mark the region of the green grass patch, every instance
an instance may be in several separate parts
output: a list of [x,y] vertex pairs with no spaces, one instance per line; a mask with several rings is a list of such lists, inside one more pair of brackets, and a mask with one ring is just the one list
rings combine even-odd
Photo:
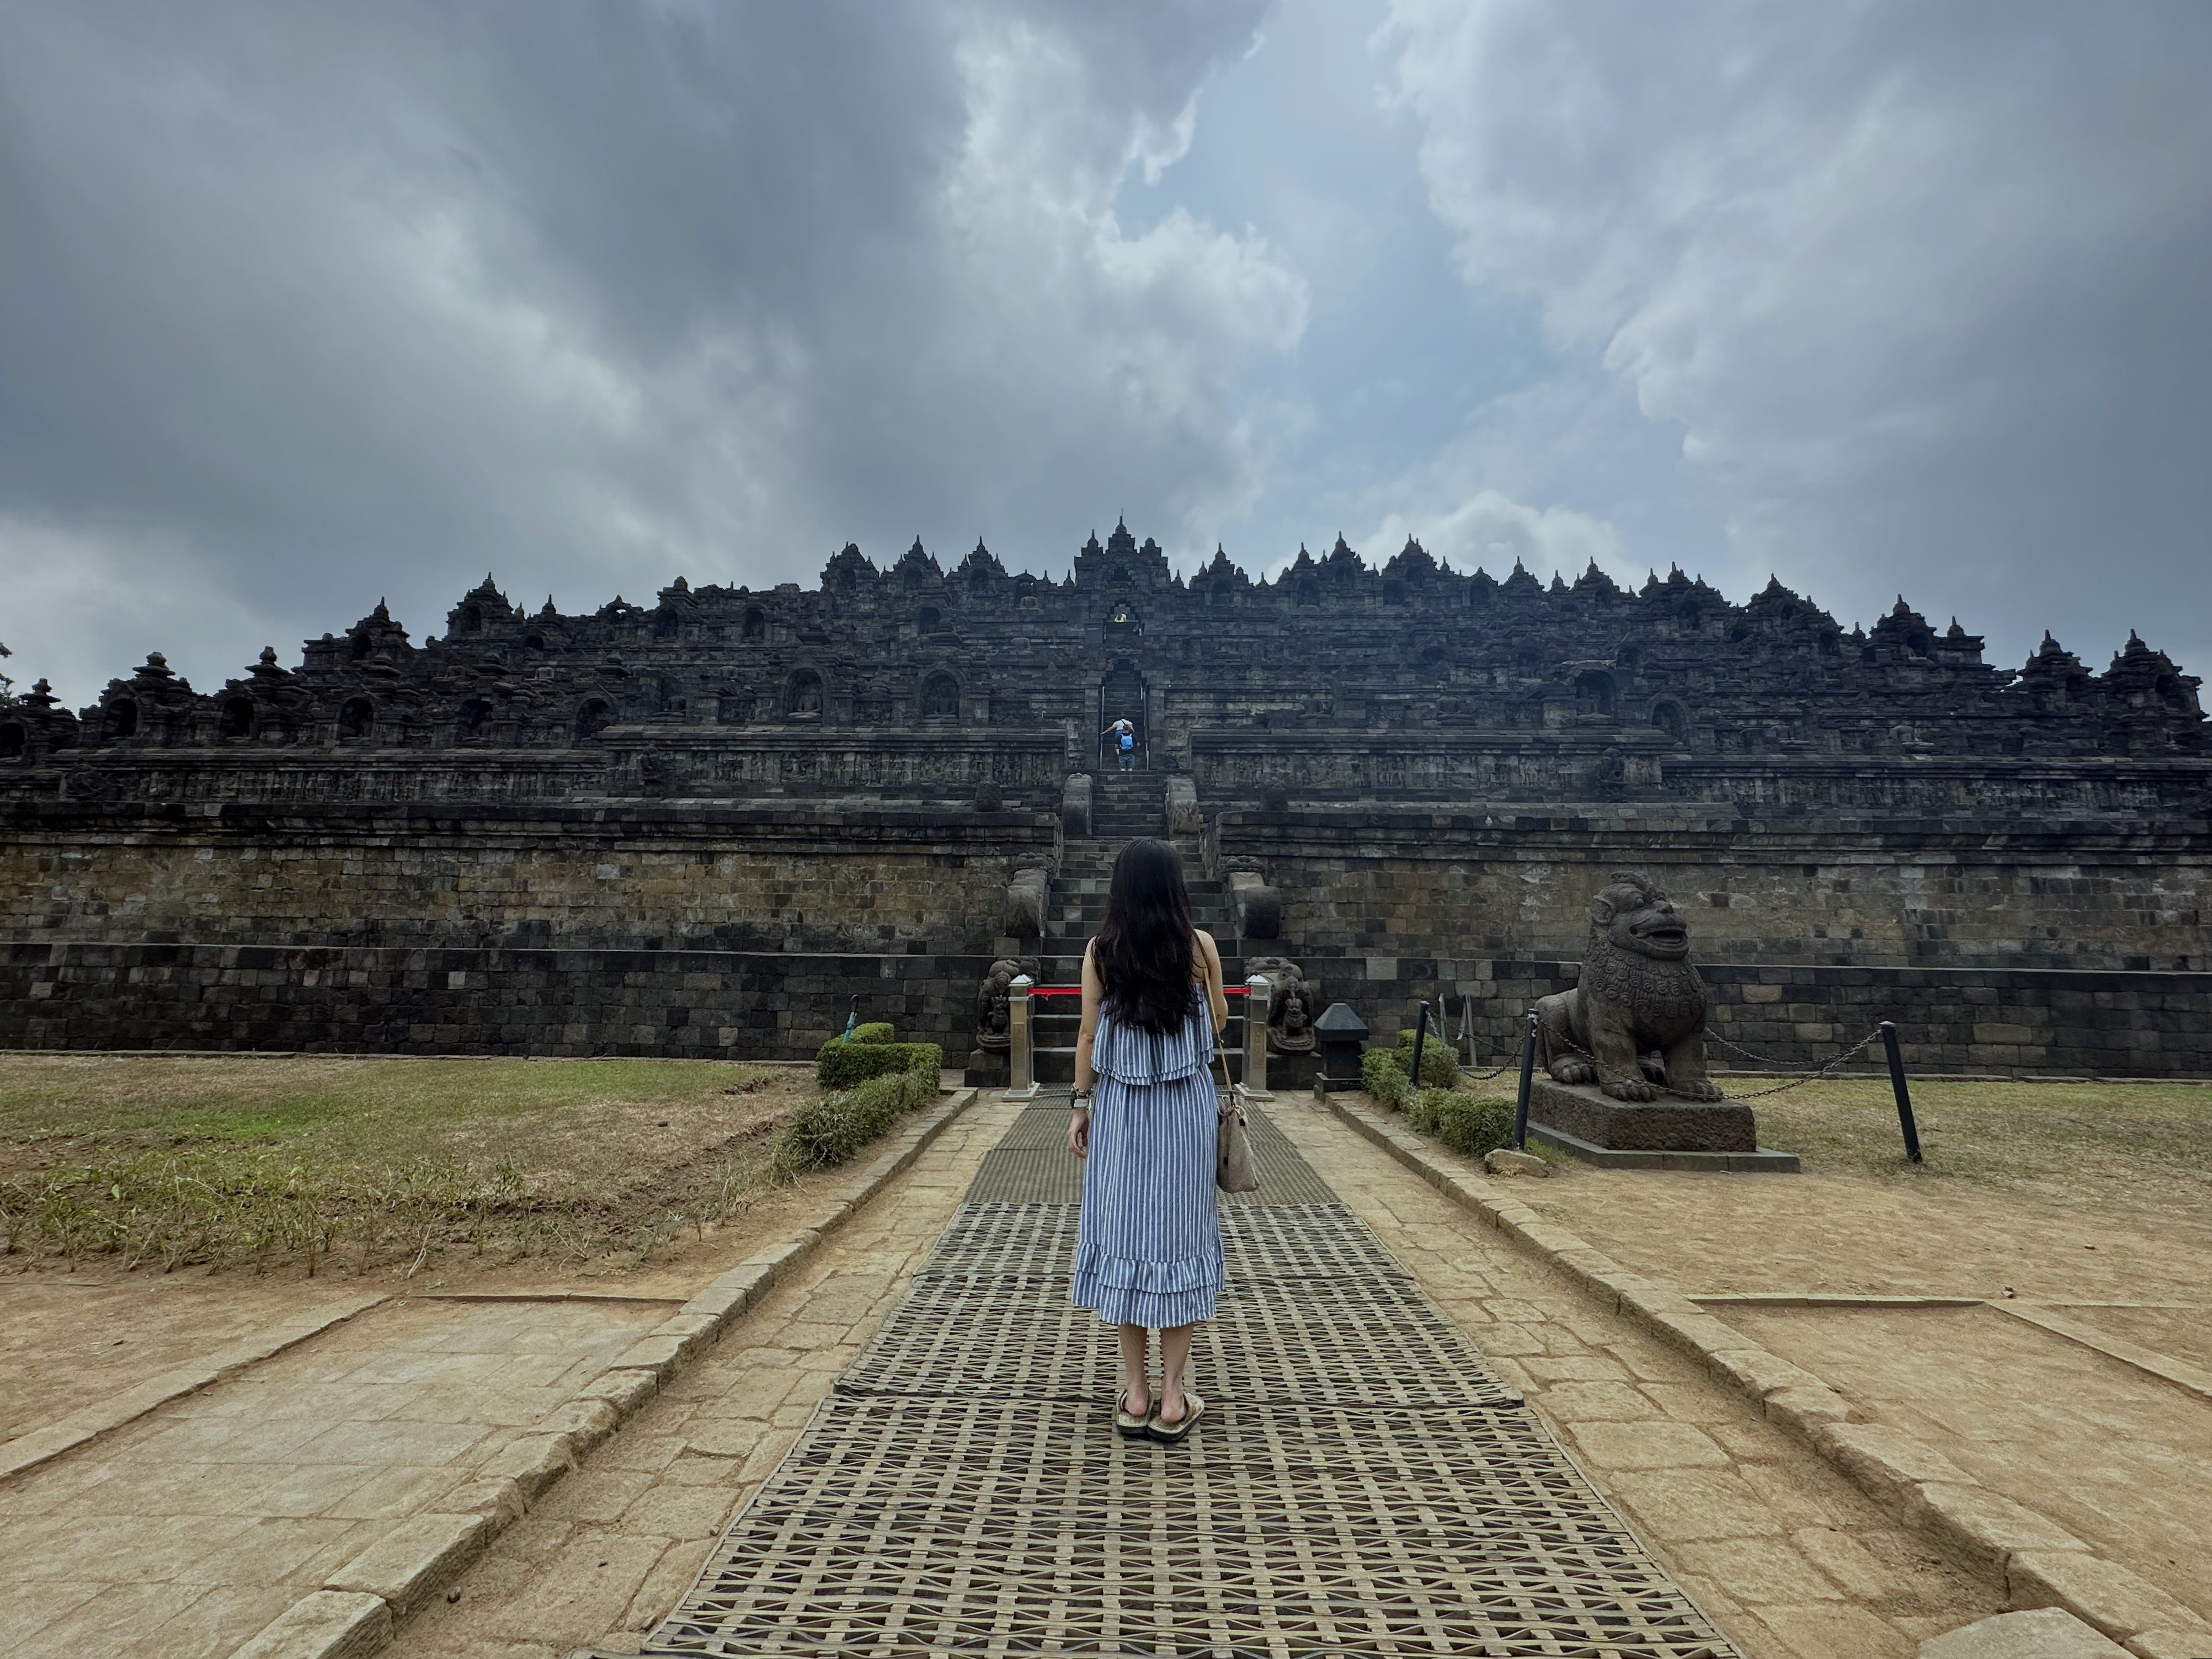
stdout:
[[326,1150],[374,1149],[399,1136],[614,1102],[648,1104],[688,1101],[731,1084],[732,1068],[723,1063],[604,1060],[278,1060],[202,1058],[63,1060],[52,1067],[31,1067],[25,1058],[0,1064],[0,1140],[28,1141],[79,1136],[260,1141],[306,1135]]

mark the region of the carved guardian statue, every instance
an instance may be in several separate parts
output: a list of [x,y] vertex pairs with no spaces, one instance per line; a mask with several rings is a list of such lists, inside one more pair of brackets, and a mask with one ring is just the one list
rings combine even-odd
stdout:
[[1305,978],[1298,964],[1287,957],[1248,957],[1245,964],[1246,973],[1264,975],[1270,986],[1267,1021],[1270,1051],[1279,1054],[1297,1054],[1313,1052],[1316,1041],[1313,1023],[1318,1012],[1319,984]]
[[1711,1102],[1723,1097],[1708,1075],[1704,1042],[1711,995],[1689,958],[1686,922],[1668,896],[1640,873],[1615,872],[1590,902],[1590,928],[1578,984],[1573,990],[1539,1000],[1539,1057],[1553,1079],[1569,1085],[1595,1083],[1613,1099],[1640,1103],[1654,1100],[1660,1083],[1675,1097]]
[[976,1042],[984,1050],[1007,1051],[1011,1045],[1009,1007],[1012,980],[1022,973],[1034,975],[1037,967],[1034,958],[998,958],[992,963],[979,988],[975,1001]]

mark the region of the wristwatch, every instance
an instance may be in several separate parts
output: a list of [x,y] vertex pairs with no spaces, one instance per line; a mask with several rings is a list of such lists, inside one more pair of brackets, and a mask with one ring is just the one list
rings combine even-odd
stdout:
[[1071,1109],[1086,1109],[1093,1091],[1091,1088],[1072,1091],[1071,1100]]

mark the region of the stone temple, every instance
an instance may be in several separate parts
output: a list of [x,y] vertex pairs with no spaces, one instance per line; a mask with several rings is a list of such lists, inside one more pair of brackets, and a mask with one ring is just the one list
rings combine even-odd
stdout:
[[[1316,995],[1393,1030],[1414,997],[1442,997],[1495,1054],[1532,999],[1573,983],[1587,898],[1613,869],[1643,870],[1692,914],[1719,1035],[1782,1060],[1821,1059],[1892,1017],[1918,1068],[2150,1075],[2212,1073],[2211,759],[2196,679],[2137,639],[2098,672],[2048,638],[2020,671],[1985,664],[1979,638],[1898,606],[1863,632],[1774,583],[1741,605],[1678,571],[1627,592],[1593,568],[1575,582],[1449,571],[1413,542],[1376,568],[1343,544],[1260,582],[1222,556],[1186,579],[1121,526],[1084,544],[1066,580],[1011,573],[981,545],[949,569],[917,544],[885,569],[848,545],[811,588],[688,587],[576,617],[514,605],[488,578],[420,644],[385,610],[204,692],[155,657],[74,714],[40,687],[0,712],[0,1044],[16,1047],[800,1056],[860,1012],[967,1055],[992,962],[1013,957],[1053,984],[1071,975],[1110,854],[1130,834],[1172,835],[1230,963],[1295,962]],[[1137,766],[1123,774],[1098,740],[1112,719],[1135,722]]]

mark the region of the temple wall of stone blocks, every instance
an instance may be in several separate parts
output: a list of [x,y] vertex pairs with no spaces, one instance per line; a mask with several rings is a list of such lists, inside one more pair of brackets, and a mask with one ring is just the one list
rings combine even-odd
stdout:
[[[1705,962],[1698,969],[1715,997],[1711,1030],[1760,1059],[1813,1069],[1832,1061],[1887,1018],[1897,1023],[1908,1069],[1920,1073],[2201,1079],[2212,1075],[2212,972],[1956,969]],[[1327,1000],[1348,1001],[1378,1033],[1408,1027],[1416,999],[1443,1006],[1448,1035],[1458,1032],[1464,1000],[1471,1000],[1477,1054],[1485,1069],[1516,1058],[1529,1003],[1577,983],[1575,958],[1470,959],[1306,953],[1299,961]],[[1723,1069],[1760,1069],[1757,1060],[1715,1044],[1711,1058]],[[1880,1066],[1879,1048],[1861,1057],[1857,1069]],[[1510,1093],[1510,1073],[1492,1086]]]
[[687,1059],[805,1059],[842,1028],[848,1011],[894,1022],[909,1040],[939,1042],[956,1060],[971,1042],[972,1000],[989,957],[901,953],[655,950],[20,943],[0,946],[0,1048],[219,1050],[355,1054],[624,1055]]
[[268,945],[539,945],[894,952],[988,951],[1013,867],[1051,862],[1057,826],[1041,814],[763,809],[688,811],[639,805],[590,810],[174,808],[131,824],[58,809],[14,816],[0,842],[0,937],[21,939]]
[[[989,959],[986,955],[624,949],[406,948],[21,942],[0,946],[0,1048],[352,1053],[611,1054],[714,1059],[805,1059],[842,1027],[848,1012],[893,1022],[911,1039],[939,1042],[953,1064],[971,1043],[974,994]],[[1913,1071],[2152,1077],[2212,1075],[2212,974],[1707,963],[1700,967],[1715,995],[1714,1031],[1761,1057],[1805,1066],[1825,1064],[1885,1018],[1896,1020]],[[1303,963],[1329,1000],[1349,1001],[1378,1033],[1407,1024],[1413,999],[1443,1000],[1450,1032],[1471,998],[1479,1057],[1486,1067],[1511,1060],[1528,1002],[1575,983],[1572,959],[1462,959],[1306,953]],[[1742,1054],[1715,1048],[1723,1067],[1752,1066]]]
[[1575,957],[1586,933],[1588,899],[1617,868],[1644,871],[1686,910],[1698,960],[1858,966],[1970,966],[2199,971],[2212,964],[2212,849],[2203,822],[2162,829],[2010,817],[1883,818],[1745,817],[1681,811],[1635,813],[1596,805],[1580,811],[1433,811],[1353,807],[1220,814],[1211,840],[1216,863],[1253,863],[1284,896],[1283,933],[1305,951],[1431,957]]

